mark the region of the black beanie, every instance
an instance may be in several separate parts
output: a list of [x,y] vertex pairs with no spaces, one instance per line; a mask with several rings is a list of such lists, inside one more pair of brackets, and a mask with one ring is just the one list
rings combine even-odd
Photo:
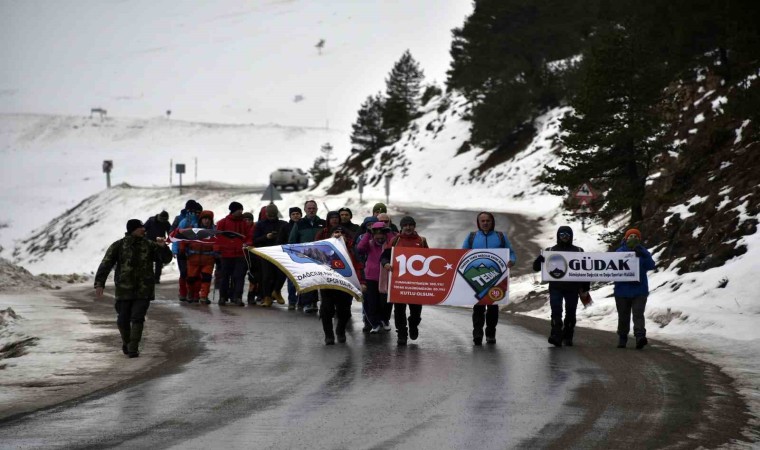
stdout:
[[234,201],[230,203],[229,208],[230,212],[234,212],[238,210],[242,210],[244,209],[241,203]]
[[185,207],[186,210],[191,210],[196,203],[196,201],[191,199],[186,202]]
[[409,216],[404,216],[400,221],[400,226],[402,227],[409,224],[416,226],[416,223],[413,217]]
[[164,210],[163,212],[162,210],[160,214],[159,212],[159,217],[166,219],[170,218],[168,212]]
[[138,219],[129,219],[126,225],[127,233],[130,234],[137,229],[142,228],[144,227],[143,223]]
[[295,212],[301,213],[302,215],[302,211],[300,207],[293,207],[289,208],[289,215]]

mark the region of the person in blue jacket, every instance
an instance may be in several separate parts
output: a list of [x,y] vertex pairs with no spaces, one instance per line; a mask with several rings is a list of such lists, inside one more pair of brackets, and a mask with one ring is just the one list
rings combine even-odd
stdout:
[[642,349],[647,343],[644,314],[649,292],[647,271],[655,269],[655,263],[650,253],[641,243],[642,238],[641,233],[638,229],[633,228],[626,231],[623,241],[617,252],[635,252],[639,263],[639,281],[614,282],[614,293],[618,315],[618,326],[617,331],[619,338],[618,348],[626,348],[632,313],[633,319],[634,335],[636,339],[636,349]]
[[[513,267],[516,262],[516,256],[510,242],[505,233],[494,230],[495,226],[495,220],[493,214],[489,212],[482,212],[477,215],[476,223],[478,231],[470,233],[463,243],[462,249],[506,248],[509,249],[509,255],[510,261],[506,264],[509,268]],[[495,344],[496,340],[496,327],[498,322],[499,312],[499,308],[497,304],[490,305],[474,305],[472,318],[473,322],[473,339],[474,345],[482,345],[483,335],[484,337],[483,326],[485,323],[485,335],[487,344]]]

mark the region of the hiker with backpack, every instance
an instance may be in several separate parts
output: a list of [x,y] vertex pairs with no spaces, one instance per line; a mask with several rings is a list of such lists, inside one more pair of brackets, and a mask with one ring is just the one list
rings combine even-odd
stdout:
[[380,274],[381,270],[380,259],[387,242],[394,239],[396,235],[390,230],[384,221],[376,221],[363,236],[357,247],[358,253],[366,256],[366,263],[364,263],[364,276],[367,288],[365,292],[363,305],[364,313],[364,327],[362,331],[377,335],[381,330],[388,331],[392,330],[389,323],[390,311],[387,302],[387,294],[380,293],[379,286]]
[[[495,230],[495,220],[492,212],[479,212],[476,219],[477,231],[470,233],[463,243],[462,248],[467,249],[509,248],[509,260],[507,265],[510,269],[516,262],[516,256],[510,242],[505,233]],[[499,307],[496,303],[489,305],[473,305],[473,341],[476,346],[482,345],[484,335],[483,327],[485,323],[485,335],[487,344],[496,344],[496,328],[498,321]]]
[[[419,235],[416,231],[416,222],[412,216],[405,216],[400,220],[401,232],[387,243],[385,248],[380,258],[380,262],[384,270],[388,272],[392,271],[392,266],[391,255],[393,247],[429,248],[428,244],[425,238]],[[408,320],[406,314],[407,304],[401,303],[393,303],[392,306],[394,310],[394,319],[397,335],[397,346],[403,346],[407,345],[407,337],[413,340],[417,340],[419,333],[418,325],[421,321],[421,317],[422,305],[416,304],[409,304],[409,315]],[[387,273],[381,274],[380,292],[387,291]],[[383,281],[385,281],[385,289],[383,289]]]

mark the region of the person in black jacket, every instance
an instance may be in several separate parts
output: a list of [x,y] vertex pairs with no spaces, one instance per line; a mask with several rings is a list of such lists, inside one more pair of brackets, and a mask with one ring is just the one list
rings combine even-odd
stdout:
[[[285,304],[284,299],[276,288],[277,286],[282,287],[281,277],[284,281],[285,276],[274,264],[263,258],[259,257],[260,269],[259,295],[262,300],[262,306],[267,307],[271,306],[274,298],[278,304]],[[279,211],[277,207],[274,203],[270,203],[265,210],[266,218],[257,222],[255,227],[254,242],[254,247],[267,247],[277,245],[280,231],[288,223],[279,219]]]
[[[587,294],[590,289],[590,282],[580,282],[554,281],[549,283],[549,298],[551,309],[551,330],[548,342],[558,347],[563,345],[572,346],[573,342],[574,329],[576,322],[576,312],[579,296]],[[572,244],[573,240],[573,230],[568,226],[560,226],[557,232],[557,244],[545,250],[550,251],[573,252],[584,252],[582,248]],[[540,271],[545,260],[543,255],[539,255],[533,263],[533,271]],[[564,328],[562,319],[563,305],[563,299],[565,304],[565,311]]]
[[[302,211],[300,207],[291,207],[289,210],[289,221],[280,229],[278,237],[278,245],[283,245],[288,244],[290,233],[297,222],[301,220],[302,216]],[[298,298],[295,287],[291,280],[284,277],[287,279],[288,301],[288,310],[295,310],[298,302]],[[285,280],[283,278],[282,283],[274,287],[276,291],[280,292],[283,286]]]
[[[156,241],[156,238],[161,238],[165,239],[168,235],[171,229],[171,225],[169,221],[169,216],[168,212],[164,210],[158,214],[147,219],[144,225],[146,238],[152,241]],[[155,284],[159,284],[163,266],[164,264],[160,258],[155,261],[154,275],[155,279]]]

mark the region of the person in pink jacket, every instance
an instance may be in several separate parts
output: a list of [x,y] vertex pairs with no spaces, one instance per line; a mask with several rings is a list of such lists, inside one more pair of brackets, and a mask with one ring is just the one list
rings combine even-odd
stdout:
[[368,331],[373,334],[379,333],[381,329],[387,331],[391,330],[389,321],[392,307],[387,301],[387,294],[379,293],[379,281],[381,269],[380,261],[386,242],[394,238],[396,234],[391,231],[387,223],[383,221],[373,222],[368,233],[364,234],[357,246],[358,253],[366,256],[364,271],[367,286],[363,304],[365,325],[363,331]]

